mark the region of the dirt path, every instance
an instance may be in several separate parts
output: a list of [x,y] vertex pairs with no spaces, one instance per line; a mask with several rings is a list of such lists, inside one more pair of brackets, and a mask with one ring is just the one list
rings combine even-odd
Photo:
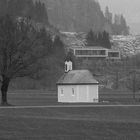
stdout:
[[36,108],[92,108],[97,107],[95,108],[100,107],[98,108],[103,107],[140,107],[140,105],[124,105],[120,104],[122,105],[53,105],[39,106],[0,106],[0,109],[11,109],[9,108],[14,109],[21,109]]

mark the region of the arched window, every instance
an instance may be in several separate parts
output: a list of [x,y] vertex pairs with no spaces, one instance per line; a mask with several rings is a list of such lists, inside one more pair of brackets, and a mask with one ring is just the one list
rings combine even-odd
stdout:
[[75,96],[75,91],[73,87],[72,90],[72,96]]
[[64,96],[64,92],[62,88],[60,94],[62,96]]

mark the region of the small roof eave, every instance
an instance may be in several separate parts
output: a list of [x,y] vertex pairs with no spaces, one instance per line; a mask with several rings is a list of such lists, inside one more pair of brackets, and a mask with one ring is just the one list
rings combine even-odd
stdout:
[[99,85],[99,83],[56,83],[56,85]]

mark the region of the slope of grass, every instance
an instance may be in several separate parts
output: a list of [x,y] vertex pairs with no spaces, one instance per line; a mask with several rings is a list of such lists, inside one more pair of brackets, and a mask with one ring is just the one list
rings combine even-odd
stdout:
[[93,108],[50,108],[52,109],[45,108],[39,109],[35,108],[27,109],[9,109],[5,108],[5,109],[0,108],[0,139],[21,140],[29,139],[30,140],[37,140],[39,139],[44,140],[48,139],[57,140],[99,140],[133,140],[140,140],[140,107],[102,107],[98,108],[97,106]]
[[[59,140],[140,140],[140,106],[118,107],[120,106],[111,107],[107,107],[88,107],[84,108],[78,107],[69,108],[65,107],[55,108],[13,108],[0,108],[0,140]],[[8,98],[10,103],[17,105],[40,105],[57,104],[57,100],[56,96],[41,94],[35,94],[29,93],[31,94],[9,94]]]

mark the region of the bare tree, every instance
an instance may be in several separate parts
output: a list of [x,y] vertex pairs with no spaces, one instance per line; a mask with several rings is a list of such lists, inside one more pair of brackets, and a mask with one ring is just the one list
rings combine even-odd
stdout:
[[46,57],[48,53],[48,48],[47,43],[46,41],[44,45],[43,39],[47,36],[45,30],[37,30],[30,20],[26,18],[16,19],[13,18],[7,15],[5,16],[0,18],[0,69],[1,87],[1,91],[2,95],[1,100],[1,104],[6,105],[7,103],[7,93],[9,84],[11,80],[12,79],[18,77],[22,77],[31,75],[36,72],[41,68],[39,64],[42,61],[40,60]]

